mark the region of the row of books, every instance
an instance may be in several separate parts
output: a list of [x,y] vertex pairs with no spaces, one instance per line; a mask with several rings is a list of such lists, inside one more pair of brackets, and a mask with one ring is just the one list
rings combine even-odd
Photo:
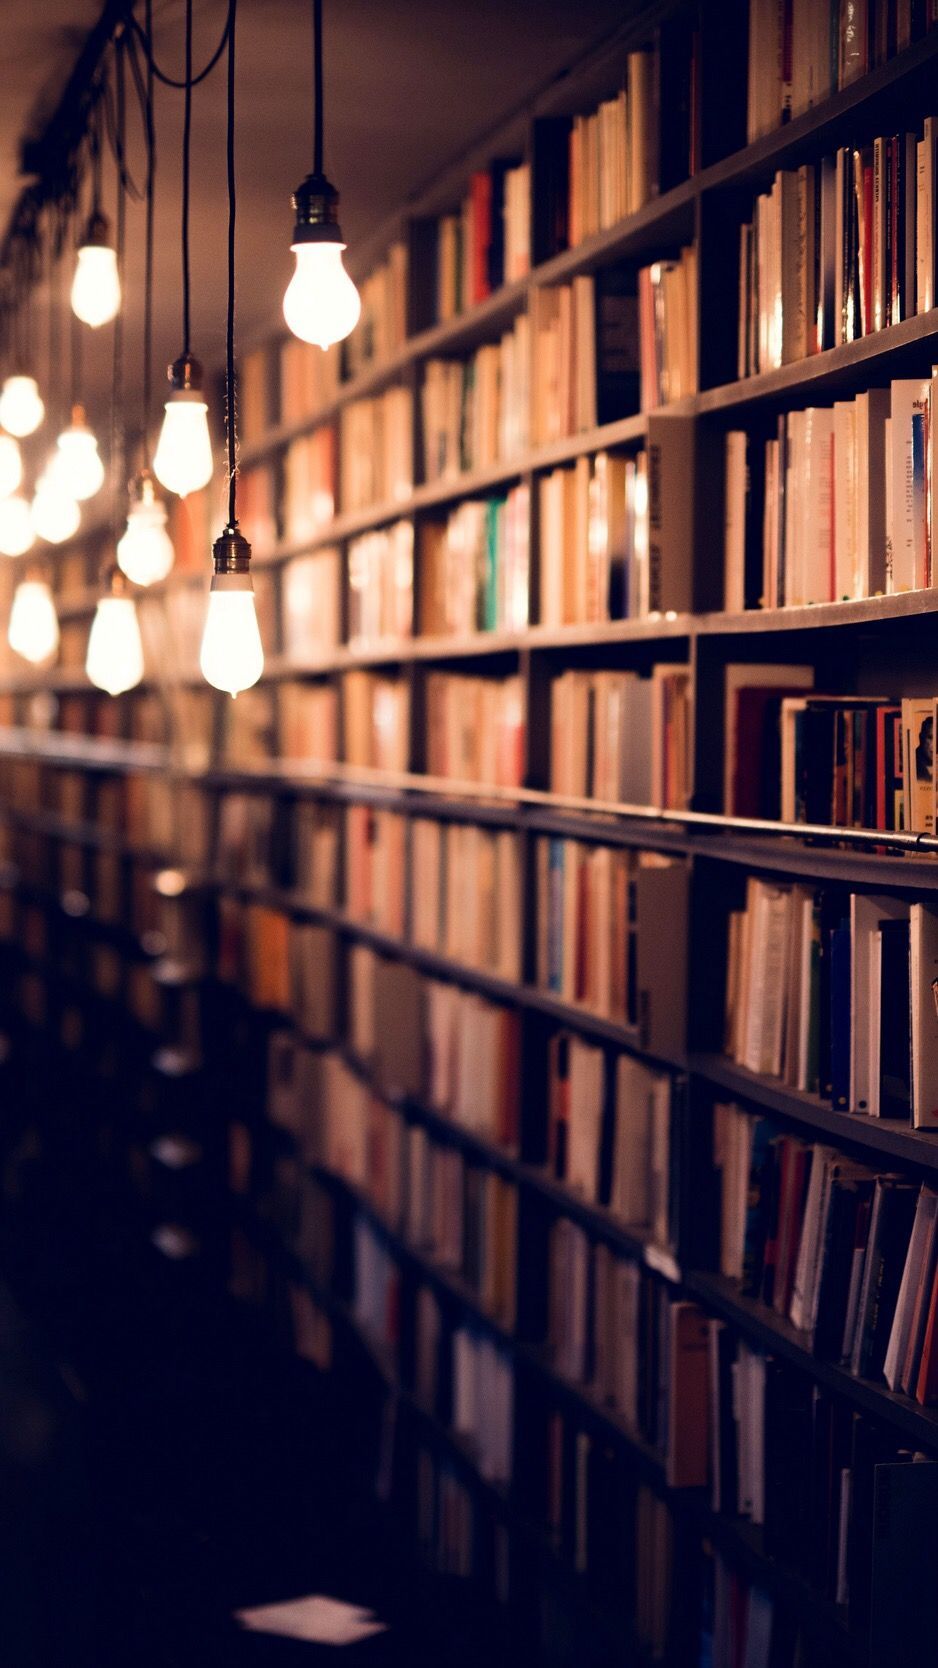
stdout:
[[663,1453],[669,1487],[701,1487],[707,1482],[707,1319],[695,1304],[673,1298],[668,1287],[634,1262],[595,1242],[572,1220],[562,1217],[551,1228],[548,1255],[548,1343],[553,1363],[563,1378],[588,1386],[603,1405],[613,1408],[633,1431]]
[[243,903],[236,897],[222,893],[218,900],[218,939],[216,951],[216,974],[221,981],[241,989],[254,1008],[292,1015],[302,1034],[315,1040],[334,1035],[337,1009],[338,949],[334,933],[319,924],[293,920],[283,912],[255,902]]
[[399,502],[411,497],[414,483],[413,432],[413,399],[409,387],[393,386],[373,397],[354,400],[342,407],[339,423],[340,487],[339,501],[343,511],[351,512],[368,509],[376,504]]
[[470,823],[448,822],[416,817],[410,825],[410,932],[414,945],[514,981],[522,976],[521,914],[522,892],[522,855],[518,835],[510,830],[491,830]]
[[427,675],[425,689],[426,735],[426,772],[431,776],[477,782],[500,787],[518,787],[523,781],[526,725],[524,690],[520,675],[496,678],[433,671]]
[[643,450],[632,456],[603,452],[576,460],[575,465],[557,468],[541,476],[538,483],[539,538],[539,622],[551,627],[633,617],[649,612],[649,533],[647,452]]
[[684,180],[697,169],[699,37],[695,18],[684,13],[661,22],[641,47],[626,54],[618,84],[611,83],[608,97],[591,113],[540,118],[534,124],[534,259],[543,262],[637,211],[650,199]]
[[818,1358],[835,1361],[860,1377],[882,1382],[928,1405],[938,1400],[938,1282],[936,1276],[938,1193],[897,1174],[879,1174],[830,1147],[805,1142],[765,1117],[751,1115],[730,1104],[719,1104],[714,1110],[714,1155],[720,1178],[720,1257],[722,1272],[739,1281],[742,1291],[770,1305],[806,1335],[806,1344]]
[[535,862],[537,914],[536,971],[539,986],[622,1025],[637,1028],[645,1048],[666,1058],[680,1056],[684,1045],[683,1022],[687,956],[687,907],[689,878],[687,864],[652,853],[587,844],[574,840],[541,837],[536,841]]
[[403,347],[407,335],[408,321],[408,288],[410,279],[407,243],[400,239],[391,244],[385,257],[360,284],[361,312],[360,320],[345,343],[345,375],[351,378],[368,367],[385,363]]
[[551,683],[551,791],[564,795],[634,805],[683,810],[689,803],[692,777],[692,691],[688,667],[657,664],[648,678],[634,672],[572,670],[561,674]]
[[[511,980],[521,977],[521,855],[518,836],[511,830],[493,831],[473,824],[405,816],[368,805],[351,805],[344,811],[343,868],[343,901],[348,914],[357,921],[409,941],[420,948]],[[315,823],[313,838],[327,838],[330,893],[318,890],[324,908],[335,905],[336,826],[330,819],[323,834]],[[305,891],[300,864],[290,877]],[[316,867],[323,872],[325,852]]]
[[[283,452],[280,510],[283,538],[290,544],[317,537],[328,524],[335,513],[337,501],[336,427],[330,423],[318,427],[309,434],[299,436],[290,442]],[[269,497],[272,481],[270,468],[259,467],[245,473],[239,481],[239,514],[244,518],[240,497],[245,477],[250,481],[266,479]],[[255,526],[248,536],[258,549],[266,548],[263,537]],[[261,505],[265,525],[272,517],[271,505],[262,498]],[[357,506],[345,503],[343,477],[343,509]],[[364,421],[359,417],[360,428],[364,428]]]
[[698,287],[696,246],[688,246],[674,259],[656,262],[638,272],[638,324],[640,387],[640,409],[646,412],[696,394],[698,387]]
[[842,147],[819,163],[777,173],[771,190],[756,199],[752,221],[741,226],[738,376],[755,375],[864,336],[931,309],[935,302],[935,120],[926,118],[923,138],[907,132],[879,138],[863,148]]
[[569,285],[540,286],[533,292],[531,308],[531,344],[530,441],[535,446],[549,443],[631,414],[638,409],[638,319],[634,277],[627,271],[608,269],[598,274],[577,275]]
[[835,826],[932,833],[936,824],[933,750],[935,710],[934,699],[823,695],[812,692],[814,669],[809,666],[760,665],[726,667],[726,747],[724,757],[724,806],[729,813]]
[[[860,1631],[870,1624],[877,1647],[887,1649],[887,1617],[892,1619],[892,1640],[905,1635],[896,1625],[902,1610],[895,1589],[895,1536],[908,1537],[913,1522],[919,1522],[922,1508],[934,1510],[938,1468],[910,1450],[890,1428],[825,1391],[801,1371],[740,1341],[722,1321],[710,1320],[711,1496],[716,1510],[748,1519],[761,1530],[766,1554],[803,1575],[822,1596],[843,1607],[851,1628]],[[908,1591],[905,1600],[920,1619],[917,1599]]]
[[464,472],[489,468],[518,456],[528,446],[529,430],[531,327],[527,315],[522,313],[498,342],[484,344],[465,360],[431,358],[424,365],[421,389],[422,446],[424,479],[429,482],[452,479]]
[[573,116],[569,134],[567,233],[569,247],[576,247],[587,238],[634,213],[657,192],[657,138],[658,118],[656,77],[658,68],[656,53],[638,50],[627,55],[623,84],[614,96],[601,102],[593,113]]
[[927,904],[890,896],[770,881],[751,876],[747,881],[745,908],[729,913],[726,1048],[730,1056],[752,1070],[830,1099],[835,1107],[850,1113],[906,1119],[921,1129],[938,1125],[938,1041],[935,1034],[933,982],[938,961],[938,916]]
[[602,1048],[573,1033],[561,1029],[553,1034],[548,1045],[547,1154],[548,1172],[586,1202],[603,1205],[620,1223],[647,1230],[653,1243],[661,1248],[674,1248],[677,1241],[675,1168],[678,1153],[683,1081],[649,1066],[626,1053],[617,1053],[612,1064]]
[[[339,391],[341,372],[341,354],[338,345],[324,351],[286,334],[272,353],[266,345],[248,352],[240,361],[238,373],[239,414],[245,445],[253,445],[265,439],[271,426],[295,424],[312,417],[335,400]],[[188,507],[194,494],[183,503]]]
[[430,520],[421,523],[419,544],[420,630],[424,635],[467,635],[477,631],[522,630],[530,621],[530,489],[525,482],[498,496],[465,500],[442,521]]
[[807,604],[919,589],[932,585],[934,448],[933,379],[904,379],[835,404],[832,409],[813,408],[779,417],[776,436],[758,447],[740,430],[726,436],[725,596],[730,611],[758,602],[767,607]]
[[881,65],[923,36],[936,20],[930,5],[867,0],[861,6],[842,0],[830,6],[793,3],[778,4],[778,0],[749,0],[747,135],[750,143]]
[[348,572],[347,620],[349,646],[358,649],[365,649],[390,641],[406,640],[412,633],[414,606],[414,526],[412,520],[400,520],[388,526],[371,530],[350,541],[347,554]]
[[[296,1061],[291,1038],[275,1034],[270,1065],[275,1092],[268,1105],[272,1120],[293,1132],[305,1162],[342,1178],[367,1198],[381,1219],[438,1268],[457,1277],[473,1293],[486,1313],[505,1330],[513,1332],[516,1320],[517,1188],[497,1171],[469,1160],[459,1147],[432,1138],[422,1124],[410,1121],[375,1093],[338,1053],[306,1053],[302,1063]],[[297,1072],[303,1095],[295,1092]]]
[[[427,978],[406,964],[383,956],[364,945],[356,945],[349,954],[347,1037],[350,1052],[384,1094],[417,1097],[440,1116],[512,1152],[519,1151],[521,1028],[519,1012],[448,982]],[[388,1035],[389,1017],[396,1017],[397,1034]]]
[[528,163],[499,159],[471,175],[468,191],[458,212],[442,215],[431,228],[435,274],[435,322],[447,322],[486,298],[504,284],[521,280],[530,270],[530,167]]

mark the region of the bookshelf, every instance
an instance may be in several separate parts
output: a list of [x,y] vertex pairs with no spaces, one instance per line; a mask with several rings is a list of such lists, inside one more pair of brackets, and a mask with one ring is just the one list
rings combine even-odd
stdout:
[[[805,1662],[868,1660],[867,1597],[825,1555],[807,1566],[794,1556],[776,1473],[766,1511],[715,1505],[712,1476],[674,1482],[673,1421],[695,1423],[655,1332],[693,1320],[755,1356],[781,1396],[811,1396],[839,1434],[829,1451],[851,1465],[850,1441],[871,1422],[880,1459],[912,1447],[938,1459],[938,1408],[814,1351],[808,1330],[721,1271],[712,1109],[727,1101],[784,1140],[830,1147],[860,1169],[930,1186],[938,1164],[936,1135],[903,1119],[841,1111],[815,1089],[751,1070],[723,1052],[727,924],[746,879],[930,904],[938,883],[936,832],[730,814],[723,799],[727,666],[809,666],[823,694],[932,694],[934,588],[785,607],[722,610],[725,432],[741,425],[761,440],[781,414],[931,371],[936,309],[740,381],[736,375],[739,228],[775,175],[930,116],[938,30],[747,145],[744,103],[725,89],[746,86],[746,4],[652,9],[397,216],[373,251],[408,250],[407,334],[299,412],[281,409],[282,343],[262,343],[249,357],[257,413],[240,457],[245,478],[266,471],[267,533],[254,559],[271,599],[265,679],[232,713],[222,700],[201,700],[191,655],[161,657],[155,633],[143,686],[115,706],[89,691],[78,651],[91,610],[95,535],[49,556],[73,640],[51,672],[0,665],[0,791],[3,819],[2,953],[13,994],[9,1028],[33,1067],[52,1032],[56,1070],[80,1074],[92,1094],[114,1022],[145,1122],[131,1145],[133,1174],[199,1247],[199,1202],[154,1176],[153,1141],[180,1132],[200,1140],[231,1243],[204,1247],[239,1295],[270,1305],[301,1354],[373,1384],[383,1429],[380,1484],[437,1574],[490,1609],[501,1633],[564,1657],[564,1640],[588,1641],[589,1661],[696,1662],[716,1581],[730,1583],[743,1610],[768,1599],[780,1642],[801,1633]],[[633,398],[613,418],[433,480],[425,466],[421,398],[428,361],[467,363],[534,316],[538,292],[667,260],[697,249],[696,392],[644,413]],[[664,55],[690,50],[697,91],[695,140],[683,174],[618,222],[548,254],[534,215],[531,269],[438,323],[428,278],[438,217],[458,212],[472,174],[502,156],[532,166],[535,207],[548,187],[550,122],[590,112],[617,87],[628,52],[658,40]],[[541,485],[551,473],[608,456],[627,469],[678,432],[670,423],[692,425],[693,516],[688,607],[542,623]],[[688,804],[626,803],[553,790],[552,698],[559,677],[638,673],[644,683],[686,669],[691,701]],[[686,906],[648,904],[634,925],[638,985],[618,1015],[542,976],[545,842],[604,886],[616,864],[687,887]],[[457,506],[528,489],[528,623],[447,635],[419,631],[429,539]],[[474,960],[416,934],[417,822],[432,824],[441,853],[454,827],[513,842],[517,977]],[[410,397],[412,473],[395,496],[334,513],[296,535],[283,518],[286,460],[294,444],[338,429],[349,410],[395,389]],[[496,1180],[510,1194],[512,1320],[494,1315],[475,1276],[412,1231],[391,1182],[406,1150],[476,1199]],[[421,1057],[439,1052],[427,1016],[441,990],[488,1026],[509,1017],[518,1045],[517,1134],[509,1141],[470,1119],[456,1089],[435,1096]],[[431,679],[464,674],[489,693],[515,679],[523,711],[514,781],[429,772]],[[591,1306],[601,1280],[632,1280],[652,1321],[633,1345],[649,1383],[635,1389],[638,1420],[596,1387],[597,1361],[571,1376],[552,1357],[548,1310],[578,1278],[594,1355],[602,1324]],[[610,1154],[627,1115],[617,1097],[619,1060],[638,1061],[668,1098],[667,1231],[613,1209]],[[349,543],[402,522],[413,528],[412,631],[350,645]],[[317,1151],[316,1110],[292,1127],[269,1116],[268,1062],[276,1040],[314,1074],[338,1071],[364,1134],[352,1162]],[[560,1055],[572,1039],[594,1054],[601,1130],[590,1189],[571,1184],[551,1144]],[[492,1474],[454,1384],[453,1352],[492,1349],[511,1382],[509,1475]],[[296,558],[339,550],[336,641],[283,652],[282,574]],[[341,743],[357,675],[381,678],[401,697],[400,767],[350,762]],[[362,812],[394,829],[367,885],[398,888],[398,929],[350,904],[349,814]],[[332,692],[336,745],[291,756],[282,745],[285,703],[294,690]],[[193,529],[211,518],[205,503],[189,514],[188,558],[144,603],[173,635],[174,604],[196,602],[208,578]],[[356,1280],[356,1253],[381,1271],[395,1315],[381,1330]],[[400,998],[363,1052],[355,1043],[363,990]],[[555,1275],[550,1252],[559,1223],[582,1262]],[[467,1238],[484,1240],[483,1207],[459,1204]],[[854,1521],[834,1490],[811,1515],[850,1522]],[[304,818],[320,818],[333,854],[321,862]],[[445,1217],[448,1181],[426,1184],[433,1210]],[[726,1443],[734,1423],[717,1396],[715,1417]],[[205,1107],[222,1107],[227,1130],[207,1127]],[[686,1594],[681,1616],[667,1617],[669,1592]],[[673,965],[686,955],[688,1002]]]

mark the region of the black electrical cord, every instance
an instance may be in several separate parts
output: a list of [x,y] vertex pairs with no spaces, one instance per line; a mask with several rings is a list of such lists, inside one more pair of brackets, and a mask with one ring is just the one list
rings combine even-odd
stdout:
[[322,35],[322,0],[313,0],[314,112],[314,174],[321,175],[323,171],[323,58]]
[[[152,64],[148,55],[145,88],[145,127],[147,162],[146,173],[145,258],[144,293],[142,391],[142,447],[144,467],[149,468],[150,460],[149,424],[152,393],[152,306],[154,238],[154,204],[156,160],[154,109],[154,76]],[[146,26],[149,35],[152,31],[152,0],[146,0]],[[132,49],[131,60],[135,73],[140,73]]]
[[231,0],[229,15],[227,79],[227,175],[228,209],[226,362],[226,407],[228,474],[228,526],[235,527],[237,518],[236,503],[237,459],[236,450],[236,379],[234,346],[236,193],[235,162],[235,68],[236,0]]
[[197,86],[210,74],[220,60],[231,31],[234,8],[234,0],[229,0],[228,14],[218,46],[203,69],[194,76],[189,74],[182,80],[172,77],[160,69],[155,60],[153,49],[152,21],[142,27],[136,18],[131,15],[130,22],[142,46],[151,69],[157,80],[167,86],[177,90],[184,90],[188,85]]
[[[122,521],[125,467],[124,424],[123,327],[124,309],[121,305],[114,322],[111,405],[111,450],[112,518],[115,541]],[[123,151],[126,134],[126,116],[124,40],[120,35],[115,42],[115,80],[118,147]],[[122,176],[118,174],[117,186],[116,238],[115,242],[118,279],[123,286],[126,225],[126,191]]]
[[193,0],[185,0],[185,72],[184,95],[182,208],[182,289],[183,311],[183,351],[187,359],[190,353],[190,262],[189,236],[190,180],[191,118],[192,94],[192,48]]

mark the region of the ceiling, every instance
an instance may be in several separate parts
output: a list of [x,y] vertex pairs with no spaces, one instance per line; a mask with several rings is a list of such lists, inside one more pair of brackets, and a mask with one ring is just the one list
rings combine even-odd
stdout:
[[[326,169],[342,193],[342,222],[351,246],[374,231],[391,211],[510,107],[619,24],[630,7],[616,0],[427,0],[324,0]],[[237,37],[238,329],[244,341],[275,325],[290,270],[291,191],[311,166],[311,0],[240,0]],[[104,0],[42,0],[42,5],[5,4],[0,26],[0,220],[4,225],[23,182],[17,175],[20,140],[44,127]],[[212,367],[223,360],[225,308],[225,62],[194,92],[192,158],[192,246],[193,348]],[[180,193],[182,94],[157,86],[155,341],[157,373],[180,349]],[[144,209],[132,203],[128,209],[126,351],[128,388],[139,381]],[[156,51],[161,68],[181,76],[184,0],[154,0]],[[197,69],[213,50],[223,25],[228,0],[197,0],[194,60]],[[110,330],[88,342],[85,373],[93,402],[105,407],[110,375]]]

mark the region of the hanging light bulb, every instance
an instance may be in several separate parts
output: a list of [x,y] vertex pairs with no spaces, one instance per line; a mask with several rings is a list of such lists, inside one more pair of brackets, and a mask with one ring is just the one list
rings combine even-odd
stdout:
[[315,113],[314,118],[313,169],[292,196],[296,220],[291,248],[296,257],[296,269],[284,297],[283,310],[287,326],[297,337],[324,349],[346,338],[357,324],[361,311],[360,295],[345,269],[341,255],[346,247],[338,221],[339,195],[323,171],[323,97],[321,0],[314,0],[313,8]]
[[81,502],[91,498],[100,490],[105,478],[104,466],[99,454],[97,439],[87,423],[84,407],[79,404],[73,407],[71,425],[58,436],[57,455],[51,467],[57,484],[74,499]]
[[32,526],[36,535],[49,543],[58,544],[74,536],[80,525],[80,510],[77,502],[60,481],[53,461],[37,481],[31,507]]
[[36,381],[32,376],[21,374],[7,376],[0,394],[0,425],[11,435],[22,438],[34,432],[43,421],[45,410]]
[[296,257],[296,269],[285,293],[283,306],[284,318],[291,332],[302,340],[325,349],[347,337],[358,322],[362,310],[359,292],[344,267],[342,253],[346,246],[334,217],[339,198],[325,179],[310,175],[293,197],[297,215],[292,249]]
[[22,456],[18,441],[8,434],[0,434],[0,498],[4,498],[17,491],[22,479]]
[[124,578],[114,569],[111,573],[106,593],[99,598],[89,636],[85,667],[90,682],[113,696],[126,692],[139,684],[143,675],[144,665],[142,644],[134,599],[126,591]]
[[90,216],[78,251],[76,268],[71,289],[72,310],[78,318],[92,328],[98,328],[114,319],[121,306],[121,289],[116,250],[109,242],[109,225],[105,216],[97,211]]
[[34,541],[34,531],[30,503],[20,494],[13,494],[4,499],[0,499],[0,554],[13,557],[24,555],[31,547]]
[[192,354],[183,354],[169,368],[168,375],[172,390],[165,404],[165,414],[153,463],[154,472],[163,487],[183,498],[207,485],[212,475],[213,462],[206,403],[202,391],[202,366]]
[[156,497],[152,475],[145,469],[140,471],[132,488],[132,500],[128,514],[127,527],[117,546],[117,562],[122,571],[133,583],[145,587],[163,580],[172,568],[175,554],[173,544],[166,530],[167,514],[165,505]]
[[8,629],[8,641],[13,651],[36,665],[53,657],[59,643],[59,627],[53,596],[46,580],[33,577],[20,582],[14,594]]
[[258,624],[250,568],[251,548],[236,525],[228,525],[213,546],[213,575],[200,656],[200,666],[206,681],[214,687],[233,696],[255,684],[263,673],[264,657]]

